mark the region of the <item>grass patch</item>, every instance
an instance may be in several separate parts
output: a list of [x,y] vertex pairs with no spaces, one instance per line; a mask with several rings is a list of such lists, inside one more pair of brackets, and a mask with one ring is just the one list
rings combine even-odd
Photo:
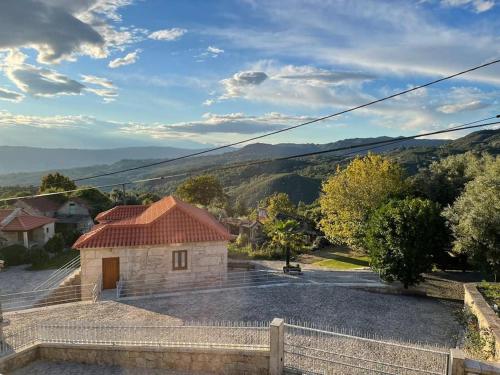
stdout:
[[75,258],[79,255],[78,251],[70,249],[72,250],[62,252],[47,260],[41,263],[34,265],[30,266],[28,269],[33,271],[37,270],[55,269],[59,268],[70,261]]
[[340,270],[358,269],[360,268],[369,267],[369,257],[363,254],[355,253],[348,248],[336,247],[326,249],[306,255],[302,256],[300,260],[301,262],[323,267]]

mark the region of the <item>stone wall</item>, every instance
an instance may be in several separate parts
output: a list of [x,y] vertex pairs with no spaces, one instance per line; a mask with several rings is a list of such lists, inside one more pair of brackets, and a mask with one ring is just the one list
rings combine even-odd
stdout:
[[482,328],[490,330],[495,340],[495,359],[500,359],[500,320],[497,315],[488,304],[482,295],[478,290],[475,283],[464,284],[464,302],[465,304],[477,318],[480,328]]
[[462,350],[458,349],[452,349],[450,353],[450,362],[449,366],[448,375],[500,375],[500,364],[498,363],[475,360],[466,358],[465,354]]
[[[127,280],[133,279],[139,281],[146,282],[163,278],[177,277],[188,278],[197,281],[201,281],[227,274],[227,242],[222,241],[218,242],[206,242],[132,248],[125,248],[81,249],[81,284],[91,284],[96,282],[102,273],[102,258],[115,257],[120,257],[120,280]],[[172,251],[187,250],[187,270],[173,270],[172,259]]]
[[130,346],[102,345],[56,344],[40,344],[36,346],[6,358],[0,359],[0,371],[10,371],[24,366],[30,362],[37,359],[52,361],[62,361],[106,365],[114,365],[126,368],[147,368],[170,369],[180,371],[196,371],[205,373],[234,375],[238,374],[257,375],[269,374],[269,350],[215,349],[189,348],[163,348]]

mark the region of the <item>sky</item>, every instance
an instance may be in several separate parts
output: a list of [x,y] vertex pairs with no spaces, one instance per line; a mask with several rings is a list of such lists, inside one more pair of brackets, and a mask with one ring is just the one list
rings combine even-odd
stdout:
[[[64,148],[113,148],[127,146],[165,146],[197,148],[237,141],[346,109],[495,59],[500,58],[500,2],[496,0],[355,0],[232,0],[216,0],[0,0],[0,145]],[[371,107],[262,140],[268,143],[325,143],[347,138],[409,135],[442,129],[499,114],[500,69],[497,65]],[[458,132],[439,136],[454,138],[465,134]]]

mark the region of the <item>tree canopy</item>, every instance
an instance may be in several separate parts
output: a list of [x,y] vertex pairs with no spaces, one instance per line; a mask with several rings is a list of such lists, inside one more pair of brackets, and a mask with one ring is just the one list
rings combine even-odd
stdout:
[[379,155],[369,154],[363,158],[357,157],[344,169],[338,167],[336,174],[326,180],[323,185],[322,192],[319,200],[322,214],[322,218],[320,222],[320,228],[331,242],[342,242],[351,246],[360,247],[363,242],[363,230],[370,213],[392,197],[397,197],[407,190],[402,168],[396,163]]
[[270,219],[274,219],[278,213],[290,214],[292,215],[296,213],[296,207],[290,199],[288,194],[280,192],[281,193],[275,193],[265,199],[263,203],[267,209],[267,213]]
[[187,179],[187,180],[177,187],[176,194],[180,198],[189,203],[199,204],[204,206],[217,205],[222,205],[226,199],[221,183],[213,175],[202,175]]
[[437,255],[442,251],[447,239],[445,222],[440,215],[440,207],[436,203],[418,198],[408,198],[401,200],[392,200],[375,211],[368,222],[366,233],[366,245],[371,258],[371,266],[380,276],[384,280],[391,282],[395,280],[401,281],[405,288],[421,281],[423,272],[427,272],[431,270]]
[[276,221],[271,225],[267,226],[267,233],[270,239],[270,246],[286,251],[287,248],[293,253],[299,251],[305,243],[304,235],[299,231],[299,225],[297,221],[293,220],[288,220],[286,221]]
[[55,172],[56,173],[46,175],[42,177],[40,188],[40,192],[54,191],[58,191],[62,190],[63,191],[76,189],[76,185],[70,178],[59,173]]
[[454,237],[453,248],[455,252],[469,255],[479,268],[497,276],[500,270],[500,156],[494,161],[488,162],[485,166],[484,173],[466,184],[463,192],[450,208],[445,209],[443,214],[448,219]]

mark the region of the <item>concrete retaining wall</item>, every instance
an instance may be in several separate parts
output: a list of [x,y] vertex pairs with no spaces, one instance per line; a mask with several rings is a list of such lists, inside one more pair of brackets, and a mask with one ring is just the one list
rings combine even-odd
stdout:
[[43,343],[37,345],[18,353],[11,355],[0,360],[0,373],[7,372],[20,368],[37,359],[52,361],[59,361],[106,365],[114,365],[126,368],[152,368],[199,372],[230,375],[236,374],[259,375],[269,374],[269,350],[229,349],[183,348],[174,347],[170,348],[107,345],[53,344]]

